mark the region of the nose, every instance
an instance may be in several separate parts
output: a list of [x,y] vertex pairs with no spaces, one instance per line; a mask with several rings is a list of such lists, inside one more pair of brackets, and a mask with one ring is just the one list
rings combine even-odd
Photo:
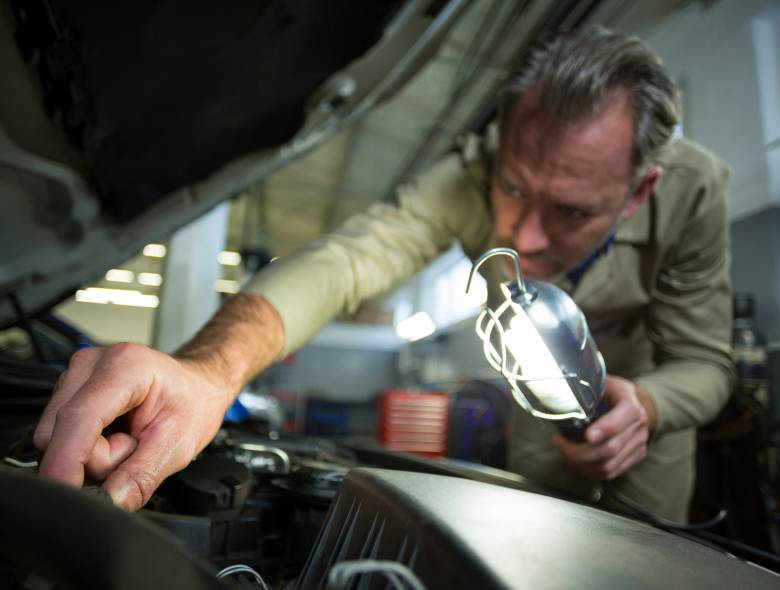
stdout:
[[549,238],[545,230],[542,215],[538,207],[533,206],[529,206],[522,213],[514,227],[514,246],[520,255],[530,255],[542,252],[548,248],[550,244]]

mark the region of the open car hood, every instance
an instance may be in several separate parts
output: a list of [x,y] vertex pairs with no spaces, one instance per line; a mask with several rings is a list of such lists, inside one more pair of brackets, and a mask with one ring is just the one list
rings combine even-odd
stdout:
[[5,75],[0,107],[0,187],[3,213],[0,235],[0,326],[15,319],[13,296],[30,315],[55,304],[117,264],[137,254],[145,243],[162,238],[324,141],[398,89],[431,55],[468,4],[467,0],[295,1],[261,2],[242,0],[220,3],[206,1],[120,2],[97,4],[83,0],[13,0],[0,5],[0,66]]

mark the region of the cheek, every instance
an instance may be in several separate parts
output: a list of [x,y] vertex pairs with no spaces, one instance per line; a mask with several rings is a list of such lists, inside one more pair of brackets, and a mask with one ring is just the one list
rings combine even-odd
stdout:
[[609,234],[610,229],[610,225],[597,222],[560,232],[556,235],[555,244],[557,250],[564,256],[574,259],[580,259],[588,256],[593,253]]

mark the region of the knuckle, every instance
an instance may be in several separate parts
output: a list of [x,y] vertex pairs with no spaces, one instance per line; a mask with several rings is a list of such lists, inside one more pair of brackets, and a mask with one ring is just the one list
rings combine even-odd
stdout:
[[127,496],[129,504],[136,507],[140,507],[146,504],[149,500],[158,486],[157,478],[152,471],[144,469],[136,469],[130,476],[131,485]]
[[[90,363],[94,359],[96,355],[100,354],[98,347],[86,347],[88,348],[83,348],[77,351],[70,357],[69,364],[69,369],[77,369]],[[66,371],[61,377],[60,383],[65,379]]]
[[102,422],[97,416],[87,410],[83,405],[76,403],[68,403],[57,409],[55,416],[55,424],[81,424],[91,421],[97,423],[94,425],[102,431]]
[[59,408],[56,412],[56,422],[60,423],[81,420],[84,416],[84,411],[78,404],[68,403]]
[[122,359],[130,357],[135,357],[141,355],[145,349],[142,345],[128,342],[123,342],[121,343],[115,344],[108,348],[107,352],[108,358],[118,359]]

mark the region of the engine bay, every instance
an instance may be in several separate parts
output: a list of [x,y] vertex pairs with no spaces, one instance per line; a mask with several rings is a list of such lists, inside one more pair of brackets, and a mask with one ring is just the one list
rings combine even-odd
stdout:
[[[565,587],[574,580],[588,588],[622,587],[643,588],[709,588],[727,583],[740,587],[777,587],[774,558],[733,544],[724,545],[711,536],[644,518],[635,519],[572,501],[517,475],[487,466],[388,450],[368,439],[315,437],[283,433],[267,420],[226,421],[214,440],[189,466],[167,479],[142,510],[131,514],[116,508],[94,480],[79,490],[36,476],[40,453],[32,443],[32,431],[60,372],[31,362],[4,362],[0,374],[0,584],[2,590],[226,588],[304,590],[310,588],[411,588],[415,589]],[[617,564],[608,548],[616,543],[626,548]]]

